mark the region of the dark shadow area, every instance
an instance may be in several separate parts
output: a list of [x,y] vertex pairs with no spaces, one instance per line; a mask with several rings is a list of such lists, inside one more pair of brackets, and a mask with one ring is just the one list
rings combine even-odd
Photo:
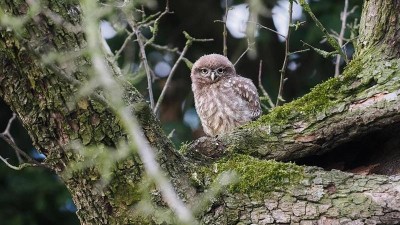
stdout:
[[351,172],[362,174],[380,174],[389,175],[400,174],[400,128],[399,124],[394,124],[383,130],[376,131],[364,136],[355,139],[351,142],[342,145],[322,155],[317,155],[303,158],[296,160],[296,163],[300,165],[317,166],[329,170],[334,169]]

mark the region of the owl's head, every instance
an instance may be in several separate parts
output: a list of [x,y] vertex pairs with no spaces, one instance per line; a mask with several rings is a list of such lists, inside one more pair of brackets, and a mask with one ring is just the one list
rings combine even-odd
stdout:
[[228,76],[236,74],[235,68],[228,58],[222,55],[216,54],[208,54],[210,55],[205,55],[201,57],[194,63],[191,71],[191,75],[192,79],[197,79],[195,80],[208,83],[212,83],[216,82],[222,78]]

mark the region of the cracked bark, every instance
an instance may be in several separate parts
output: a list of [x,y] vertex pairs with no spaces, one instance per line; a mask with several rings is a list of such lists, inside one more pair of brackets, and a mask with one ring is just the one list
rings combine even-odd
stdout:
[[[190,175],[202,168],[197,164],[207,165],[219,161],[221,156],[234,153],[247,154],[263,159],[292,160],[333,151],[347,143],[373,132],[390,130],[398,133],[397,127],[400,122],[399,100],[400,58],[400,1],[365,1],[364,5],[356,57],[346,70],[346,75],[313,90],[311,96],[325,95],[326,102],[313,104],[302,112],[295,109],[300,100],[277,109],[272,113],[251,124],[238,129],[233,134],[216,138],[204,138],[191,144],[186,151],[187,159],[178,155],[159,127],[158,123],[138,92],[130,87],[126,87],[126,103],[132,105],[148,140],[156,150],[162,166],[168,172],[177,191],[186,200],[196,197],[203,191],[191,185]],[[43,65],[29,49],[34,49],[43,54],[55,51],[59,52],[84,48],[86,44],[82,34],[74,34],[52,24],[38,14],[35,20],[24,25],[22,36],[16,35],[4,28],[0,29],[0,52],[2,67],[0,75],[0,95],[18,115],[31,137],[36,147],[47,155],[46,164],[59,174],[69,189],[78,208],[78,215],[82,224],[139,224],[138,219],[132,212],[132,206],[139,201],[137,190],[144,173],[140,160],[135,154],[117,165],[111,185],[104,189],[95,188],[100,177],[95,168],[75,173],[71,179],[61,175],[69,162],[77,160],[77,155],[69,149],[69,143],[77,139],[86,145],[102,144],[114,147],[118,141],[126,138],[119,123],[109,109],[92,98],[82,99],[73,110],[68,105],[69,96],[77,91],[76,87]],[[312,167],[305,167],[305,176],[299,183],[266,193],[258,197],[236,192],[225,192],[198,218],[204,224],[275,224],[280,223],[305,224],[400,224],[400,176],[358,175],[336,171],[325,171]],[[48,7],[56,11],[73,24],[79,23],[79,7],[70,3],[52,1]],[[0,3],[7,14],[24,15],[28,6],[23,1],[15,0]],[[74,62],[73,77],[79,80],[88,80],[84,68],[90,63],[82,56]],[[306,96],[304,99],[316,100]]]

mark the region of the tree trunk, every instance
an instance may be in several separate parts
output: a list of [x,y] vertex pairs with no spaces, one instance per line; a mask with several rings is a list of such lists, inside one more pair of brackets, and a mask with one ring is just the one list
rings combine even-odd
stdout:
[[[125,103],[131,105],[149,142],[157,152],[157,160],[171,178],[173,184],[182,199],[192,202],[208,189],[219,173],[233,168],[241,177],[236,185],[231,185],[220,197],[204,207],[197,217],[203,224],[271,224],[282,223],[305,224],[347,224],[400,224],[400,176],[367,175],[356,175],[335,170],[325,171],[312,167],[266,161],[265,159],[306,162],[308,157],[347,148],[358,139],[373,134],[392,134],[388,142],[398,138],[398,125],[400,121],[400,68],[400,2],[379,0],[364,2],[356,55],[341,77],[332,79],[318,86],[309,94],[298,100],[277,108],[257,121],[238,129],[232,134],[216,138],[203,138],[184,148],[186,158],[178,154],[160,128],[148,105],[134,88],[125,86]],[[55,52],[68,52],[82,50],[87,46],[82,33],[74,33],[53,23],[41,13],[23,24],[20,30],[11,31],[2,26],[0,32],[0,54],[2,66],[0,77],[0,95],[18,115],[31,137],[36,147],[46,155],[46,164],[59,174],[69,189],[78,208],[78,215],[82,224],[127,224],[162,223],[157,217],[144,218],[135,213],[134,205],[140,201],[144,194],[139,190],[146,175],[139,157],[134,153],[114,167],[112,181],[104,189],[98,186],[101,176],[97,166],[76,172],[70,177],[64,173],[70,163],[82,161],[82,153],[73,152],[71,143],[78,141],[86,146],[115,146],[126,137],[121,124],[109,108],[93,98],[82,98],[71,108],[71,93],[77,93],[80,84],[90,79],[86,69],[91,62],[83,56],[74,61],[75,68],[66,68],[56,63],[44,65],[39,56]],[[59,13],[70,24],[80,24],[80,7],[70,3],[52,1],[48,8]],[[27,15],[29,7],[23,0],[0,2],[0,7],[8,15]],[[163,200],[153,196],[157,205],[164,206]],[[387,165],[386,158],[378,162]]]

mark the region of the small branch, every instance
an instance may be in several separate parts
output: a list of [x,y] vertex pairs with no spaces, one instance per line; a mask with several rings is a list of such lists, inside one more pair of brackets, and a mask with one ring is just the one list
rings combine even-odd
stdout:
[[173,74],[174,74],[177,67],[181,60],[183,59],[186,52],[193,42],[200,42],[213,41],[213,39],[197,39],[190,36],[187,32],[183,32],[187,40],[185,46],[176,62],[175,63],[169,74],[166,82],[160,95],[156,105],[154,109],[153,107],[153,111],[156,115],[157,114],[161,103],[162,102],[170,82],[171,82]]
[[129,22],[137,37],[137,39],[140,51],[140,57],[143,62],[145,69],[147,77],[148,89],[150,104],[151,108],[154,109],[154,100],[152,86],[152,78],[150,68],[147,59],[145,51],[145,47],[142,38],[142,36],[138,28],[136,27],[135,26],[131,20],[130,22]]
[[272,29],[262,25],[256,22],[252,21],[248,21],[247,23],[251,23],[255,24],[260,27],[264,29],[274,33],[278,35],[279,36],[280,36],[286,40],[287,38],[285,35],[281,34],[278,32]]
[[149,26],[151,30],[153,35],[152,36],[145,44],[145,47],[149,44],[153,43],[158,32],[158,27],[160,19],[166,14],[168,13],[172,13],[169,10],[169,4],[168,0],[167,0],[165,10],[156,18],[158,19],[153,20],[153,27],[151,28],[149,23],[148,27]]
[[303,43],[303,45],[305,45],[309,47],[325,58],[327,58],[338,54],[338,52],[336,50],[331,52],[328,52],[321,49],[319,49],[307,43],[302,40],[299,41]]
[[125,48],[126,46],[135,34],[135,32],[129,32],[129,34],[127,38],[125,39],[123,44],[120,48],[115,54],[114,56],[115,60],[117,60],[122,52]]
[[[1,134],[1,136],[4,138],[2,139],[7,138],[11,143],[15,144],[15,142],[10,132],[11,127],[12,123],[16,118],[16,113],[13,113],[12,117],[9,120],[5,129]],[[15,151],[17,158],[19,163],[22,163],[23,161],[19,152],[17,151]]]
[[[340,33],[337,40],[338,40],[339,45],[342,49],[343,45],[343,41],[346,27],[346,21],[349,14],[347,11],[348,9],[348,0],[345,0],[344,8],[342,13],[341,14],[341,18],[340,18],[342,22],[341,27]],[[335,72],[335,77],[339,76],[340,70],[339,72],[340,66],[341,55],[337,55],[336,57]]]
[[1,156],[0,155],[0,160],[4,162],[6,166],[14,170],[21,170],[27,167],[33,167],[38,165],[35,164],[25,163],[21,164],[18,166],[14,166],[9,163],[6,159]]
[[250,50],[252,50],[252,46],[254,46],[255,42],[251,43],[249,43],[249,39],[247,39],[247,46],[246,50],[242,53],[233,65],[236,66],[236,65],[246,53]]
[[175,53],[180,54],[182,54],[181,50],[180,52],[179,49],[175,47],[176,48],[169,48],[168,46],[164,46],[153,43],[150,43],[150,46],[158,50],[166,51]]
[[228,13],[228,5],[227,0],[225,0],[225,19],[223,25],[224,23],[223,29],[224,27],[223,34],[223,54],[226,58],[227,54],[227,30],[226,25]]
[[300,5],[303,7],[303,8],[310,16],[316,24],[319,29],[323,32],[326,37],[328,42],[337,52],[339,54],[345,59],[346,63],[348,63],[348,61],[345,54],[342,50],[336,39],[330,34],[328,32],[321,22],[319,21],[311,10],[309,5],[308,4],[305,0],[299,0]]
[[[12,117],[9,120],[7,125],[5,129],[1,134],[0,132],[0,138],[4,140],[8,145],[10,145],[15,152],[17,156],[18,160],[20,164],[18,167],[11,165],[7,160],[0,156],[0,159],[10,168],[16,170],[20,170],[26,167],[31,166],[40,166],[45,167],[45,166],[32,158],[18,147],[15,142],[10,132],[11,127],[12,123],[16,118],[16,113],[13,113]],[[31,163],[23,163],[23,161],[21,157],[21,155],[27,160]]]
[[280,72],[281,72],[279,87],[276,103],[276,104],[274,105],[279,106],[280,102],[283,101],[282,94],[283,94],[283,90],[285,79],[287,66],[288,62],[289,48],[289,41],[290,37],[292,20],[293,8],[293,0],[289,0],[289,10],[288,8],[289,15],[288,30],[287,35],[285,39],[285,55],[283,64]]
[[288,54],[289,56],[294,54],[306,52],[310,50],[311,49],[304,49],[300,50],[291,52]]
[[8,137],[13,143],[15,143],[10,132],[11,127],[12,123],[16,118],[16,113],[13,113],[12,117],[9,120],[5,129],[1,134]]
[[176,69],[178,65],[182,59],[183,57],[186,53],[188,49],[190,44],[189,45],[187,41],[187,43],[184,48],[182,52],[172,68],[168,76],[167,80],[159,97],[155,107],[154,108],[154,113],[157,114],[161,103],[165,95],[167,89],[172,79],[173,74],[174,74]]
[[5,135],[4,134],[0,134],[0,138],[2,139],[13,148],[15,152],[21,155],[31,163],[37,164],[40,165],[42,164],[32,158],[26,153],[17,146],[13,140],[9,138]]
[[262,60],[260,60],[259,66],[259,70],[258,79],[259,87],[264,97],[265,96],[267,98],[268,104],[271,106],[268,108],[274,108],[275,106],[266,90],[264,88],[262,84],[261,78],[262,74]]
[[[153,92],[152,88],[153,78],[149,64],[146,56],[145,47],[150,44],[152,44],[158,31],[158,25],[159,21],[165,14],[170,13],[169,8],[169,3],[167,0],[165,9],[160,15],[156,14],[151,17],[151,21],[147,24],[142,22],[143,23],[137,23],[135,24],[134,20],[131,15],[129,19],[127,19],[128,23],[131,27],[136,35],[140,51],[140,55],[141,61],[142,61],[145,68],[147,78],[149,98],[151,109],[155,110],[155,105]],[[145,40],[145,37],[143,37],[139,29],[143,26],[151,26],[149,25],[154,24],[153,30],[152,31],[153,35],[150,39],[145,42],[142,40]],[[153,19],[158,15],[158,16],[154,21]],[[146,21],[149,21],[149,18],[147,18]],[[125,14],[129,15],[128,13]]]

